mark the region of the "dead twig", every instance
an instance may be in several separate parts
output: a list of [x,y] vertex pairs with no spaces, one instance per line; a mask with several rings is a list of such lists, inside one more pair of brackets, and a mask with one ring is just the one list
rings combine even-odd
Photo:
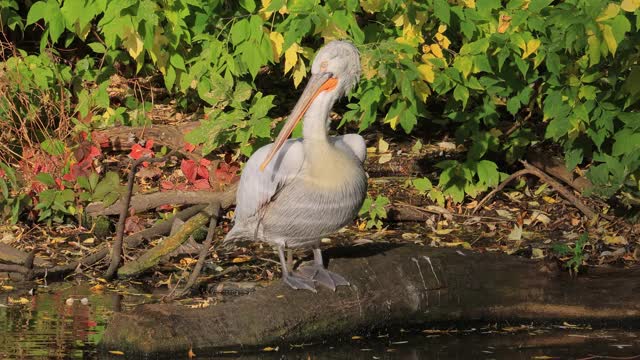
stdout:
[[152,158],[148,156],[144,156],[136,160],[132,161],[129,176],[128,174],[127,190],[123,200],[123,204],[121,208],[119,219],[116,229],[116,237],[112,248],[110,264],[104,275],[104,279],[111,279],[115,274],[120,263],[124,234],[125,223],[127,216],[132,195],[135,177],[138,166],[144,162],[161,162],[166,160],[173,153],[169,153],[166,157],[158,158]]
[[[196,282],[199,275],[204,264],[204,261],[212,243],[213,237],[218,220],[220,215],[221,209],[219,203],[212,205],[218,210],[215,210],[211,217],[207,234],[204,242],[203,243],[198,256],[198,260],[192,272],[191,273],[187,282],[183,289],[178,292],[175,296],[170,296],[171,300],[182,297],[187,294]],[[176,286],[177,289],[177,283]]]

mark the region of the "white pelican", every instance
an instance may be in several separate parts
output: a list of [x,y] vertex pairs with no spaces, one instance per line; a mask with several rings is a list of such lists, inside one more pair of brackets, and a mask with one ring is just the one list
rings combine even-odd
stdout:
[[[329,114],[335,102],[352,89],[359,79],[361,69],[358,50],[351,43],[343,41],[333,41],[319,50],[312,64],[311,77],[295,107],[274,143],[262,147],[251,156],[243,170],[237,192],[234,228],[226,236],[225,241],[250,240],[265,241],[277,248],[282,268],[282,280],[294,289],[307,289],[315,292],[315,282],[334,290],[337,285],[350,285],[343,277],[324,268],[320,246],[321,238],[334,232],[353,221],[357,214],[367,193],[367,177],[362,165],[367,152],[364,140],[360,135],[328,136]],[[304,266],[295,272],[288,268],[284,253],[284,248],[313,248],[314,264]],[[303,118],[303,139],[287,140],[297,123]]]

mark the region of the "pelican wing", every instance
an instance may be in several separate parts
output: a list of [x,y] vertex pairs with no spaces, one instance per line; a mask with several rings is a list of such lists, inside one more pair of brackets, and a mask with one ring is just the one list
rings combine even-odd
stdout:
[[366,145],[364,140],[362,136],[355,134],[345,134],[347,135],[333,137],[329,139],[336,147],[345,152],[350,152],[361,162],[359,163],[364,163],[366,156]]
[[285,142],[274,158],[262,172],[259,168],[274,144],[269,144],[256,151],[250,158],[244,167],[237,192],[235,218],[236,225],[256,215],[263,207],[267,205],[280,189],[297,176],[304,162],[303,144],[301,139],[292,139]]

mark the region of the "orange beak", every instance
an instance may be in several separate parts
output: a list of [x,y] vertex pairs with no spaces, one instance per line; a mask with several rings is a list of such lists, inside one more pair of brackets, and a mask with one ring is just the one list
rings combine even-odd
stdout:
[[266,158],[260,167],[260,171],[263,171],[289,137],[296,126],[302,118],[314,100],[320,93],[334,89],[338,83],[338,79],[334,77],[331,73],[323,72],[321,73],[312,75],[301,96],[294,108],[287,121],[277,137],[271,150]]

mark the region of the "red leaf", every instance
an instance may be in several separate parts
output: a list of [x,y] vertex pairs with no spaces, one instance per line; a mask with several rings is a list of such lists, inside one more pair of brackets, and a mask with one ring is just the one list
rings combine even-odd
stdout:
[[125,232],[127,233],[131,233],[140,231],[144,229],[145,227],[142,219],[135,215],[127,217],[127,218],[125,222]]
[[134,144],[129,155],[132,158],[136,160],[140,159],[141,157],[149,155],[150,156],[154,154],[155,153],[151,150],[145,147],[143,147],[139,144]]
[[210,189],[211,187],[208,180],[206,179],[199,179],[195,181],[194,184],[195,189],[200,190]]
[[240,168],[234,164],[236,163],[229,164],[225,163],[221,163],[218,169],[216,169],[215,174],[216,180],[217,178],[219,182],[228,184],[234,182],[237,178],[237,173]]
[[95,131],[91,133],[92,142],[98,145],[102,148],[111,146],[110,145],[110,141],[108,135],[104,133]]
[[171,190],[175,188],[175,184],[170,181],[166,180],[162,180],[160,184],[161,189],[166,190]]
[[200,178],[207,179],[209,178],[209,172],[206,166],[198,166],[197,171],[197,176],[198,174]]
[[197,169],[195,161],[191,160],[185,160],[183,159],[181,163],[181,169],[183,173],[187,179],[188,182],[193,183],[196,179],[197,173]]
[[185,143],[184,148],[184,150],[191,153],[192,152],[196,149],[196,146],[190,143]]

